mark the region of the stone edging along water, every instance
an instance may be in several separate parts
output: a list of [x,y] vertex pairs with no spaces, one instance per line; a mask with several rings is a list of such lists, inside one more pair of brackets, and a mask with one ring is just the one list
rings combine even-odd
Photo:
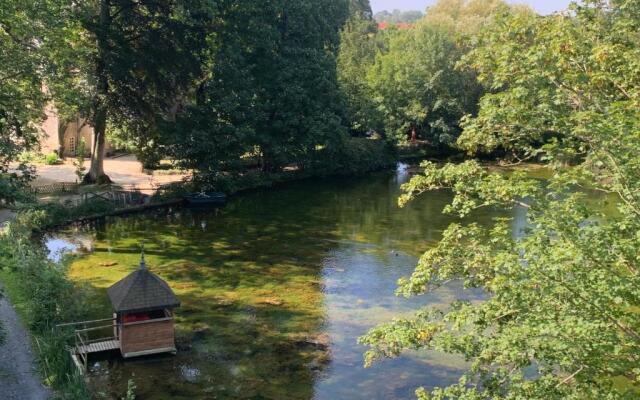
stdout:
[[148,210],[183,205],[185,201],[182,199],[175,199],[154,203],[145,204],[126,207],[89,215],[85,215],[57,222],[54,224],[46,227],[47,230],[53,230],[72,224],[94,221],[109,216],[117,216],[133,214],[143,212]]

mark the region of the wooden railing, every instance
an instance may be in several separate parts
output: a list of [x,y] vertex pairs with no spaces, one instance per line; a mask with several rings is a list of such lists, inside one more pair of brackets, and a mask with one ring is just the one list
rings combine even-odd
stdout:
[[126,185],[102,187],[100,191],[80,193],[80,186],[78,183],[66,182],[58,182],[56,183],[41,185],[35,185],[31,187],[31,191],[35,194],[75,194],[79,196],[70,201],[77,203],[84,203],[96,200],[101,200],[126,205],[138,203],[146,196],[141,191],[151,192],[154,193],[162,188],[152,183],[141,186],[132,184]]
[[131,205],[140,204],[144,204],[145,195],[144,195],[138,191],[110,190],[109,191],[90,193],[86,193],[81,196],[79,200],[81,203],[85,204],[90,202],[101,201],[112,203],[118,206],[125,207]]
[[[76,354],[82,364],[84,371],[87,371],[88,361],[88,348],[90,344],[95,343],[112,340],[119,340],[119,330],[117,326],[115,318],[107,318],[107,319],[84,321],[56,325],[59,327],[81,326],[81,328],[74,330],[74,344],[73,353]],[[109,328],[113,329],[113,335],[108,337],[92,338],[89,337],[90,332],[95,332]],[[107,322],[111,322],[110,324],[106,324],[95,326],[89,326]]]
[[[81,361],[83,366],[84,371],[86,371],[88,366],[88,353],[79,349],[86,349],[85,344],[82,336],[77,330],[75,333],[75,352],[80,358]],[[79,342],[82,346],[83,347],[79,347]]]

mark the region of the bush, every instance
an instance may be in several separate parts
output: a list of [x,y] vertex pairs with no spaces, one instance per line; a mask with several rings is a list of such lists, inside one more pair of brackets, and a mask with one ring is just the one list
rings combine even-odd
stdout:
[[113,211],[117,208],[115,204],[105,200],[98,199],[75,207],[70,207],[57,203],[48,203],[32,205],[26,205],[24,209],[20,210],[16,218],[16,224],[24,228],[36,232],[76,220],[98,216],[105,215]]
[[45,163],[48,165],[57,165],[61,163],[61,161],[56,153],[50,153],[45,156]]
[[125,400],[135,400],[136,398],[135,392],[137,388],[136,384],[135,383],[132,379],[129,379],[128,382],[127,386],[127,390]]
[[21,153],[20,154],[17,159],[18,162],[27,164],[36,162],[40,162],[44,161],[44,157],[40,154],[30,151],[25,151]]
[[334,150],[326,149],[317,152],[315,159],[312,165],[315,175],[325,176],[332,175],[349,175],[365,173],[389,167],[395,164],[396,158],[393,150],[387,141],[362,138],[347,138],[340,147]]
[[199,190],[199,189],[220,191],[230,194],[245,190],[269,187],[279,183],[306,178],[361,174],[390,167],[396,164],[396,158],[394,150],[386,141],[361,138],[348,138],[335,148],[324,148],[317,151],[308,159],[295,163],[299,168],[286,171],[265,171],[258,169],[249,169],[242,172],[226,173],[219,173],[215,175],[196,174],[193,183],[187,190]]

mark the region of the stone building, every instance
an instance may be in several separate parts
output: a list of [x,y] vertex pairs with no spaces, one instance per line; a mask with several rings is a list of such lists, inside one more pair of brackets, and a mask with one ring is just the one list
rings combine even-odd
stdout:
[[[85,156],[90,156],[93,145],[93,127],[83,118],[79,116],[66,124],[62,124],[54,106],[51,103],[45,110],[46,118],[41,126],[42,134],[40,141],[40,150],[42,154],[57,153],[62,157],[76,157],[80,141],[84,140],[85,146]],[[112,149],[108,141],[106,142],[106,152],[109,153]]]

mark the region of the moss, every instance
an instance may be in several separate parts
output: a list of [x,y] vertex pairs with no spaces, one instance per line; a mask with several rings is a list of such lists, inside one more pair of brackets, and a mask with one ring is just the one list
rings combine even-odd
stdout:
[[[112,361],[108,374],[97,374],[93,390],[124,394],[127,379],[134,376],[140,396],[154,398],[183,398],[203,396],[203,392],[222,398],[248,398],[252,397],[306,399],[314,397],[314,386],[319,378],[329,375],[334,354],[326,335],[329,313],[338,330],[331,334],[342,360],[349,357],[354,369],[360,371],[362,351],[355,345],[353,329],[364,330],[380,319],[389,318],[398,310],[395,304],[382,305],[363,294],[356,295],[361,289],[340,259],[333,260],[330,255],[337,249],[354,249],[357,254],[355,270],[363,263],[374,262],[412,266],[416,259],[401,258],[389,252],[389,247],[418,257],[426,232],[444,227],[448,221],[429,212],[429,221],[422,226],[419,221],[425,210],[415,206],[401,211],[390,207],[389,174],[382,173],[374,178],[308,181],[282,187],[278,192],[264,192],[245,195],[229,203],[225,209],[204,212],[185,210],[170,213],[158,211],[121,218],[109,218],[102,224],[76,226],[69,230],[69,236],[91,244],[91,249],[73,259],[69,273],[71,279],[95,288],[94,302],[101,302],[99,318],[109,314],[106,288],[133,270],[138,265],[140,240],[145,240],[147,264],[173,287],[183,304],[176,310],[178,355],[174,358],[135,363]],[[346,294],[338,299],[347,306],[326,305],[330,282],[334,279]],[[447,194],[441,194],[442,199],[430,199],[429,208],[445,204]],[[393,297],[394,280],[392,276],[387,296]],[[389,236],[390,226],[402,233]],[[322,274],[332,274],[331,280]]]
[[[108,316],[106,288],[131,272],[137,265],[139,238],[146,237],[146,263],[173,287],[183,305],[176,312],[177,325],[176,330],[179,349],[178,360],[185,360],[201,369],[209,369],[205,360],[212,359],[219,360],[214,367],[206,372],[207,376],[220,374],[214,371],[223,364],[230,374],[229,381],[237,380],[235,374],[243,375],[243,382],[253,382],[249,388],[259,394],[279,386],[264,381],[259,377],[274,376],[274,371],[281,369],[287,378],[282,378],[282,386],[269,397],[277,397],[300,390],[293,398],[306,398],[310,396],[309,383],[312,378],[308,365],[324,365],[325,352],[299,347],[289,334],[301,333],[305,336],[317,335],[322,323],[322,294],[317,283],[317,269],[308,267],[310,259],[284,260],[274,254],[274,238],[263,243],[254,242],[234,247],[231,243],[242,243],[247,232],[239,225],[219,241],[209,242],[202,237],[194,237],[191,232],[181,232],[185,237],[172,236],[170,232],[177,227],[165,221],[143,229],[155,231],[153,236],[136,231],[136,217],[128,221],[120,220],[115,225],[125,224],[132,228],[107,232],[103,240],[95,241],[92,254],[75,258],[69,271],[70,279],[94,287],[94,301],[100,304],[100,313],[96,318]],[[144,393],[153,390],[142,379],[136,379],[139,392]],[[123,382],[117,382],[118,392],[123,391]],[[290,386],[292,382],[299,382],[299,389]]]

